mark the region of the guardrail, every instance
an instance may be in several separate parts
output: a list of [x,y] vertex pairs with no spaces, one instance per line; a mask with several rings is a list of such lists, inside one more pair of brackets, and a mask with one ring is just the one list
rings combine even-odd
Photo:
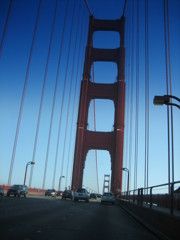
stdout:
[[[139,205],[148,207],[152,209],[154,207],[152,206],[167,208],[169,209],[171,214],[174,214],[174,210],[180,210],[180,181],[176,181],[176,182],[169,183],[157,185],[145,188],[140,188],[126,192],[122,192],[119,196],[120,199]],[[175,189],[175,185],[178,185],[179,189],[179,191],[173,190]]]

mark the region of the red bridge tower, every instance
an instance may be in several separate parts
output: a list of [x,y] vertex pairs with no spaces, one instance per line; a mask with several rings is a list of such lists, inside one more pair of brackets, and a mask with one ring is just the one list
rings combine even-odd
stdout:
[[[88,38],[87,42],[83,76],[81,87],[79,107],[78,117],[76,138],[74,160],[72,183],[72,189],[74,190],[79,187],[82,187],[83,175],[83,171],[84,169],[86,156],[89,150],[93,149],[108,150],[111,157],[111,168],[112,172],[111,177],[111,190],[116,194],[119,189],[121,189],[122,181],[123,146],[124,136],[124,121],[125,99],[125,59],[124,36],[124,26],[125,20],[124,16],[117,20],[98,20],[91,16],[90,15]],[[88,110],[91,99],[111,99],[114,103],[115,110],[114,123],[114,131],[110,132],[96,132],[87,130]],[[96,61],[116,62],[118,71],[117,82],[112,84],[104,84],[94,83],[90,81],[90,73],[92,64]],[[98,49],[93,47],[93,33],[96,31],[117,31],[120,35],[120,47],[116,49]]]

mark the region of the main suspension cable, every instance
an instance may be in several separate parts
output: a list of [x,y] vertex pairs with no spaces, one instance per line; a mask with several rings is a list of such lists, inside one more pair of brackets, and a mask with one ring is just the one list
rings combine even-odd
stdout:
[[123,17],[125,15],[126,5],[127,0],[125,0],[124,4],[123,13]]
[[31,64],[32,56],[34,48],[35,41],[37,30],[38,25],[39,21],[40,12],[41,10],[42,0],[40,0],[39,3],[38,10],[36,18],[35,26],[33,35],[33,39],[32,40],[30,53],[26,73],[24,85],[21,101],[21,102],[18,119],[16,130],[12,155],[10,168],[8,180],[8,185],[12,184],[11,183],[12,174],[14,163],[16,151],[17,144],[20,127],[20,126],[22,115],[23,110],[24,102],[26,91],[29,75]]
[[0,47],[0,58],[1,60],[1,56],[4,45],[5,40],[7,32],[9,21],[12,9],[13,3],[14,0],[10,0],[9,7],[8,8],[8,12],[5,25],[4,28],[4,30],[2,36]]
[[90,15],[92,16],[93,15],[88,4],[87,0],[84,0],[88,10]]

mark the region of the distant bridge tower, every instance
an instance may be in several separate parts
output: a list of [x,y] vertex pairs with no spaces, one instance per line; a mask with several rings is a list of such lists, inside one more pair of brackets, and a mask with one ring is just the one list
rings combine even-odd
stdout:
[[[81,87],[79,107],[77,127],[73,169],[72,184],[72,189],[74,190],[79,187],[82,187],[83,175],[83,170],[84,170],[86,155],[90,149],[108,150],[111,157],[111,168],[112,172],[111,177],[111,190],[115,193],[121,189],[122,181],[123,146],[124,136],[124,120],[125,98],[125,59],[124,36],[124,26],[125,20],[124,16],[117,20],[98,20],[91,16],[90,15],[88,38],[87,42],[85,60],[84,65],[83,78],[81,83]],[[96,132],[87,130],[88,110],[91,99],[109,99],[113,101],[115,110],[114,123],[114,131],[110,132]],[[112,84],[100,84],[91,82],[90,77],[91,65],[96,61],[116,62],[118,73],[116,82]],[[120,47],[116,49],[98,49],[93,47],[93,33],[96,31],[117,31],[120,35]]]
[[104,177],[103,190],[103,194],[105,192],[109,192],[110,190],[110,175],[105,174]]

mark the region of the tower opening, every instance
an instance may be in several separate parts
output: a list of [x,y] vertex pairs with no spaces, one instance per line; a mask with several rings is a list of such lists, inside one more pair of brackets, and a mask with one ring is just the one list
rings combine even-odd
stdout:
[[[114,110],[114,104],[112,100],[102,99],[95,99],[95,117],[96,127],[96,131],[101,132],[110,132],[114,130]],[[92,99],[90,103],[89,109],[88,120],[88,130],[93,131],[95,130],[94,125],[94,99]]]
[[[109,152],[104,150],[89,150],[87,155],[86,158],[84,171],[83,178],[83,186],[84,188],[88,188],[88,191],[98,193],[98,189],[99,187],[99,192],[101,195],[103,191],[104,179],[104,175],[110,175],[110,180],[111,178],[111,161]],[[96,155],[95,151],[97,152],[97,170],[96,167]],[[97,176],[98,173],[98,178]],[[98,179],[98,184],[97,182]]]
[[120,36],[118,32],[114,31],[96,31],[95,33],[94,31],[93,38],[93,47],[96,48],[107,49],[111,49],[118,48],[120,45]]
[[[91,67],[91,81],[97,83],[103,83],[107,84],[116,82],[117,76],[118,75],[117,70],[117,64],[113,62],[93,62],[94,66]],[[94,69],[94,75],[93,72],[93,67]],[[94,76],[94,81],[93,78],[93,74]]]

